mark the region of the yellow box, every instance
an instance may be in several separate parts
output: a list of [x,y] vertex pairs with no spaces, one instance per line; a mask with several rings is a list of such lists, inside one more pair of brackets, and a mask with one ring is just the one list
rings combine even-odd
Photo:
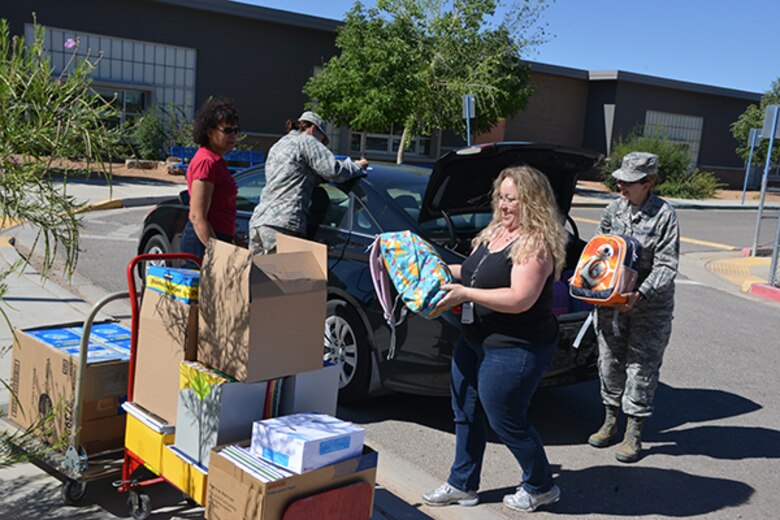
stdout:
[[162,465],[162,459],[163,447],[174,442],[174,433],[159,433],[148,426],[128,413],[125,434],[125,447],[144,461],[147,468],[156,474],[160,473]]
[[208,475],[206,471],[195,465],[188,462],[170,446],[164,446],[162,453],[162,470],[160,474],[172,484],[184,492],[196,502],[201,505],[205,505]]

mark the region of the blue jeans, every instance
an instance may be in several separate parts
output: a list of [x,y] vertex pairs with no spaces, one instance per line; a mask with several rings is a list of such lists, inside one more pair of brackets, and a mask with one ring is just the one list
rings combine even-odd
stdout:
[[541,439],[527,419],[529,404],[541,378],[551,362],[557,343],[546,345],[530,345],[500,348],[484,347],[461,338],[454,348],[452,363],[452,405],[454,416],[456,439],[456,453],[448,481],[451,486],[463,491],[475,491],[479,489],[481,471],[486,443],[488,422],[500,439],[509,449],[521,467],[523,488],[530,493],[544,493],[552,487],[552,475]]

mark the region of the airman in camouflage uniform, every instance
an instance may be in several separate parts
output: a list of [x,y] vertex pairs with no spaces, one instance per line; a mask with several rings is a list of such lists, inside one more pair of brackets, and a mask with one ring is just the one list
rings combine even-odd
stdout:
[[[621,198],[611,203],[603,212],[598,233],[630,235],[636,238],[642,246],[638,261],[638,289],[629,295],[629,302],[620,309],[601,307],[596,310],[596,329],[599,346],[599,371],[601,383],[601,395],[606,411],[606,419],[601,428],[589,438],[589,444],[598,447],[608,446],[615,436],[617,415],[620,407],[629,418],[624,440],[616,452],[616,458],[623,462],[632,462],[638,459],[641,448],[641,430],[644,419],[652,414],[654,393],[656,389],[664,351],[670,339],[674,305],[674,280],[677,272],[679,255],[679,233],[677,217],[671,205],[653,193],[652,187],[657,177],[657,155],[633,151],[624,157],[621,168],[613,173],[621,192]],[[619,312],[615,321],[615,312]]]
[[271,147],[265,166],[266,181],[259,203],[255,209],[249,223],[249,247],[253,254],[274,252],[276,247],[276,236],[278,232],[304,237],[306,230],[309,204],[313,190],[318,184],[328,181],[343,182],[361,175],[368,163],[364,158],[357,162],[337,160],[327,147],[328,139],[323,130],[323,119],[315,113],[308,111],[303,113],[297,122],[288,121],[289,132]]

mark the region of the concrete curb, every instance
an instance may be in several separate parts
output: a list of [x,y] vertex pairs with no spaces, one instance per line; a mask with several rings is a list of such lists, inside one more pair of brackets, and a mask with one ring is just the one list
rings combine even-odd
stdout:
[[[405,460],[392,454],[373,439],[367,439],[366,443],[379,453],[379,464],[376,481],[403,501],[393,507],[385,508],[390,504],[380,502],[378,509],[392,518],[406,518],[410,519],[424,517],[439,520],[506,520],[506,516],[495,511],[487,504],[481,504],[475,507],[428,507],[421,503],[421,494],[440,485],[443,481],[430,475],[420,468]],[[416,513],[413,517],[411,511]]]
[[776,287],[763,283],[753,283],[750,287],[748,292],[753,295],[772,300],[780,302],[780,288]]
[[[677,209],[716,210],[753,211],[758,211],[758,204],[743,205],[722,203],[707,201],[692,201],[680,199],[664,199]],[[593,199],[579,195],[572,201],[572,207],[587,208],[596,208],[605,207],[615,199]],[[780,204],[765,204],[764,210],[780,210]]]
[[154,205],[167,200],[175,199],[177,197],[166,195],[160,196],[136,197],[130,197],[122,199],[109,199],[87,205],[79,211],[79,213],[104,210]]

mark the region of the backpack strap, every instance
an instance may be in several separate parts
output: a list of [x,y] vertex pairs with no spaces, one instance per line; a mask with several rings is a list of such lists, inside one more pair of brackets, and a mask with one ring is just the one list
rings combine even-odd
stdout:
[[392,326],[395,324],[394,313],[394,305],[391,300],[390,282],[382,256],[380,242],[382,237],[378,234],[369,248],[368,254],[369,256],[368,260],[371,279],[373,284],[374,290],[386,321]]
[[578,349],[585,334],[588,328],[593,321],[595,309],[589,312],[586,319],[580,329],[572,345],[573,349]]
[[400,317],[396,319],[395,314],[395,310],[401,300],[400,292],[393,302],[391,297],[391,293],[389,276],[386,270],[386,265],[382,256],[381,249],[381,235],[377,235],[368,250],[369,260],[368,258],[370,274],[377,299],[383,312],[383,316],[391,331],[390,345],[387,358],[389,360],[393,359],[395,354],[396,340],[396,327],[404,321],[407,315],[407,310],[405,305],[401,305]]

